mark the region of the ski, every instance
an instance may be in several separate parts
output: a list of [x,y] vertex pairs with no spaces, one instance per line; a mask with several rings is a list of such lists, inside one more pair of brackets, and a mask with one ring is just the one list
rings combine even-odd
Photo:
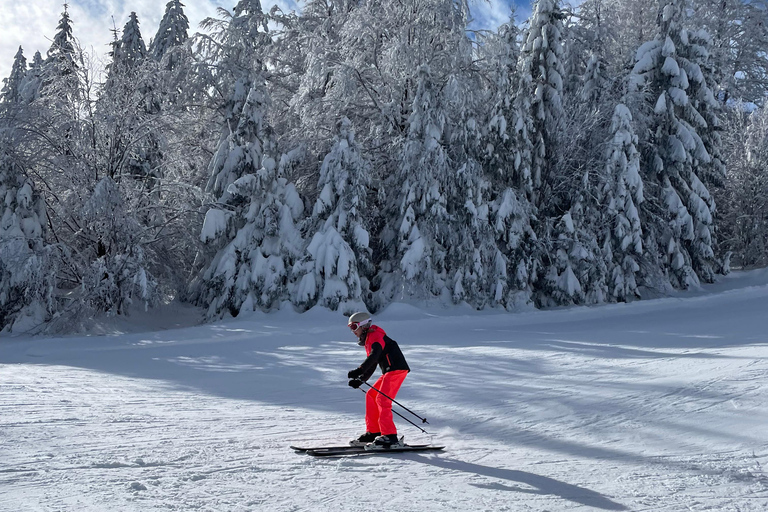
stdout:
[[330,456],[359,455],[372,455],[390,453],[399,453],[415,451],[436,451],[443,450],[445,446],[439,446],[423,444],[424,445],[408,445],[386,448],[366,450],[364,446],[332,446],[308,448],[292,447],[291,448],[306,454],[317,457]]
[[354,446],[348,445],[334,446],[312,447],[302,447],[291,445],[290,448],[296,451],[300,452],[304,452],[316,450],[364,450],[364,446]]

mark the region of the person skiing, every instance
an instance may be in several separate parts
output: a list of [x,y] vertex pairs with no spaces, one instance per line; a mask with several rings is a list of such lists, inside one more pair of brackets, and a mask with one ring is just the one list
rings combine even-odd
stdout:
[[392,403],[410,369],[403,354],[395,341],[387,336],[385,331],[372,323],[372,317],[367,312],[356,312],[349,317],[348,326],[358,339],[358,345],[365,347],[367,357],[360,366],[348,372],[349,385],[354,388],[358,388],[372,376],[377,365],[381,368],[382,375],[366,393],[366,432],[349,443],[358,446],[368,445],[374,448],[389,448],[401,445],[393,419]]

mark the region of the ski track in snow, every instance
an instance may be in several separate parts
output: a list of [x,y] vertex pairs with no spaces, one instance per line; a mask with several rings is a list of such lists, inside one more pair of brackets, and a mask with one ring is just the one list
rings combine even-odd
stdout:
[[346,386],[346,373],[364,358],[338,313],[312,311],[301,316],[282,312],[181,329],[107,336],[51,339],[0,339],[0,511],[347,511],[595,511],[768,511],[768,271],[739,274],[699,293],[630,304],[508,314],[454,310],[425,310],[394,305],[375,319],[402,347],[413,369],[397,400],[429,418],[429,437],[395,417],[407,441],[446,444],[446,451],[320,459],[291,452],[289,444],[339,444],[362,430],[363,394]]

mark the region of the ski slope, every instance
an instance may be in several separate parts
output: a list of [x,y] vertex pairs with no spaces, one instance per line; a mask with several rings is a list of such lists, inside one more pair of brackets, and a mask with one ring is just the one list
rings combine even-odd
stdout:
[[281,312],[193,327],[197,311],[178,307],[103,328],[125,332],[85,337],[0,339],[0,511],[420,511],[766,511],[768,505],[768,269],[733,274],[701,291],[634,303],[508,314],[461,309],[426,310],[395,304],[374,318],[401,345],[412,369],[397,400],[429,420],[428,436],[396,417],[396,422],[409,443],[445,443],[445,452],[319,459],[289,451],[289,444],[337,444],[363,431],[363,394],[346,385],[346,372],[364,359],[341,314],[314,310],[303,315]]

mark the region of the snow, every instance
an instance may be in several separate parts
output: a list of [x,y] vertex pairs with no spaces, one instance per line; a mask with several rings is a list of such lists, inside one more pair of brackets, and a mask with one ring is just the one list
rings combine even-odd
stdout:
[[95,331],[107,336],[0,339],[0,510],[152,511],[157,510],[373,511],[383,508],[400,511],[486,510],[491,511],[764,511],[768,505],[768,438],[764,435],[768,417],[768,314],[768,269],[734,273],[697,291],[632,303],[516,313],[474,312],[464,307],[428,310],[397,303],[376,314],[376,321],[401,345],[413,370],[396,399],[428,420],[429,437],[395,417],[407,441],[445,444],[445,452],[318,460],[289,450],[289,444],[338,444],[363,430],[363,396],[346,385],[346,372],[364,359],[341,314],[317,308],[299,316],[289,308],[198,326],[196,309],[178,307],[117,319]]
[[231,213],[225,211],[212,208],[207,211],[205,217],[202,229],[201,228],[200,238],[201,242],[205,243],[218,238],[220,234],[226,230]]

